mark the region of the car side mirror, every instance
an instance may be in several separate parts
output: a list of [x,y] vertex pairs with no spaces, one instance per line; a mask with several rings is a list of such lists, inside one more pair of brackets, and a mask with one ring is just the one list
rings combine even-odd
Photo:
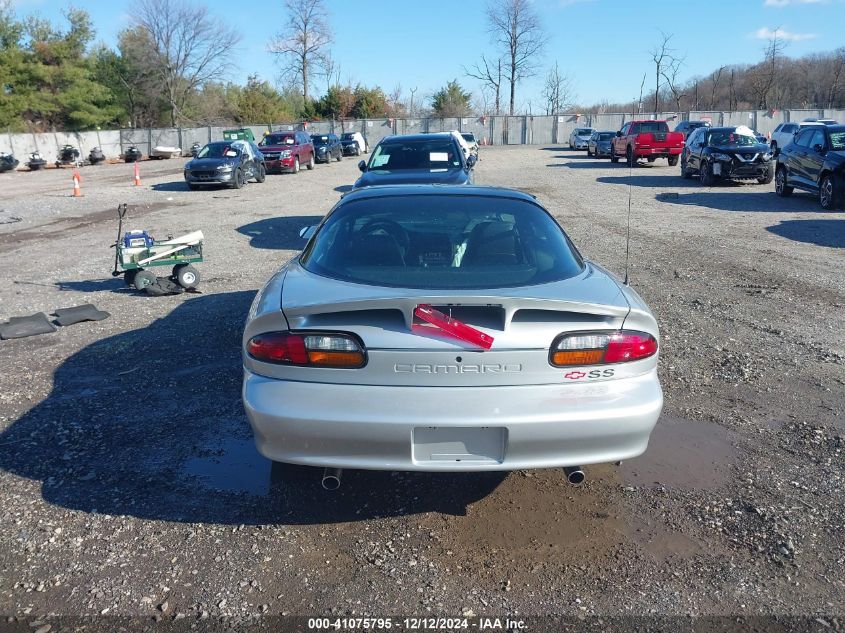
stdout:
[[475,155],[471,155],[467,158],[466,163],[468,168],[471,169],[476,165],[477,159]]
[[304,227],[299,231],[299,235],[301,238],[306,240],[311,238],[314,234],[316,230],[316,225],[311,225],[313,226],[308,226]]
[[815,144],[813,147],[814,151],[815,151],[818,153],[822,153],[824,150],[824,146],[821,144]]
[[621,130],[616,132],[616,137],[622,137],[622,133]]
[[367,166],[366,161],[362,160],[358,162],[358,167],[361,172],[366,172],[367,170]]

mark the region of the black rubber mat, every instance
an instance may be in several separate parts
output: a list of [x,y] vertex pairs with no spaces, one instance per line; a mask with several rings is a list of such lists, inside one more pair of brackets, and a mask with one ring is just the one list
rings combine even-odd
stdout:
[[102,320],[111,316],[108,312],[99,310],[92,304],[86,304],[78,306],[58,309],[53,312],[56,316],[55,322],[62,326],[66,326],[85,321],[97,321]]
[[45,313],[41,312],[25,317],[11,317],[7,323],[0,324],[0,339],[5,340],[9,339],[22,338],[46,333],[55,332],[57,329],[48,319]]

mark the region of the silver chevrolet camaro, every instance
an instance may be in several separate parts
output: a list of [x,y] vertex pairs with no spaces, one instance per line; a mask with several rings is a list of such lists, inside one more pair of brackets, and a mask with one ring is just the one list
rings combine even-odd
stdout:
[[585,260],[551,215],[529,194],[491,187],[414,185],[372,187],[346,194],[310,234],[303,252],[284,265],[258,293],[250,310],[243,338],[243,401],[260,452],[273,461],[331,468],[437,471],[471,471],[566,467],[574,484],[584,478],[580,465],[629,459],[644,453],[664,402],[657,374],[659,333],[654,316],[636,292],[595,263]]

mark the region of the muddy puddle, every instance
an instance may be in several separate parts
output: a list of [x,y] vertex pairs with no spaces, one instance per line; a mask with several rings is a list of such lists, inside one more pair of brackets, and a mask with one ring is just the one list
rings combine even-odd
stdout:
[[200,484],[209,489],[231,492],[237,492],[257,496],[269,495],[271,482],[271,462],[259,454],[252,439],[237,439],[231,438],[209,446],[201,451],[201,455],[190,459],[185,463],[184,470],[185,474],[197,478]]
[[623,463],[619,469],[622,482],[629,486],[660,486],[682,490],[714,489],[726,483],[731,474],[731,466],[737,457],[736,450],[727,437],[727,430],[713,423],[687,420],[683,418],[663,415],[651,436],[648,449],[644,455]]

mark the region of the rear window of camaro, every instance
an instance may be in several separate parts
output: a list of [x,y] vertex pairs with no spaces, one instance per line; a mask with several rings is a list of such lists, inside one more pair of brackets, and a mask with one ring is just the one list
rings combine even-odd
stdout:
[[316,274],[349,282],[380,286],[432,289],[500,288],[554,282],[575,276],[583,270],[583,262],[572,244],[552,217],[539,206],[531,202],[492,196],[453,196],[445,195],[388,196],[343,202],[329,216],[301,256],[300,262],[305,269]]

